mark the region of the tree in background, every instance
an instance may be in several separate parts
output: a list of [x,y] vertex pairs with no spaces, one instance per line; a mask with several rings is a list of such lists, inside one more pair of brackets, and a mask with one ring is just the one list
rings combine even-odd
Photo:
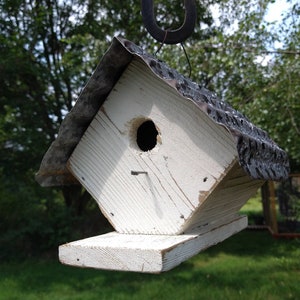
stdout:
[[226,43],[232,54],[227,56],[229,65],[237,66],[233,61],[238,62],[238,69],[228,71],[224,81],[228,86],[218,84],[225,93],[224,97],[240,110],[250,117],[252,121],[267,131],[274,140],[290,154],[292,172],[300,172],[300,97],[300,23],[300,5],[298,1],[290,1],[290,9],[283,14],[283,18],[281,23],[276,22],[268,23],[262,20],[262,11],[266,8],[269,1],[263,2],[259,1],[260,5],[256,5],[257,10],[250,6],[241,16],[237,30],[231,35],[225,35]]
[[300,103],[299,99],[300,87],[300,17],[300,4],[295,1],[290,1],[290,8],[284,15],[281,23],[276,22],[267,23],[264,19],[268,6],[274,1],[242,1],[228,0],[220,3],[220,24],[216,34],[209,39],[202,41],[197,41],[190,49],[192,65],[197,66],[196,78],[215,91],[236,108],[247,115],[253,122],[268,132],[275,141],[288,152],[291,162],[292,172],[300,172]]
[[[80,0],[71,1],[65,0],[0,0],[0,98],[1,104],[0,127],[0,228],[1,232],[0,241],[15,247],[15,241],[19,241],[19,248],[26,246],[31,253],[36,244],[30,241],[41,242],[46,248],[71,238],[71,229],[76,227],[76,220],[86,213],[94,212],[98,216],[96,205],[85,191],[78,187],[66,187],[62,189],[42,189],[34,181],[34,174],[38,169],[43,155],[55,137],[61,122],[74,103],[82,88],[114,36],[120,34],[145,48],[150,52],[155,52],[160,45],[149,36],[143,26],[140,10],[140,1]],[[247,115],[253,121],[268,131],[281,146],[288,150],[296,169],[300,162],[299,117],[299,48],[299,4],[295,4],[286,17],[288,26],[281,25],[280,31],[262,21],[270,1],[205,0],[197,2],[198,23],[194,33],[185,44],[192,67],[192,79],[213,90]],[[179,28],[184,14],[182,1],[163,0],[156,4],[158,23],[164,28]],[[188,75],[189,66],[180,46],[164,45],[157,55],[182,73]],[[209,8],[213,4],[218,6],[222,12],[217,25]],[[280,41],[283,52],[269,53],[276,41]],[[87,230],[92,230],[93,225],[91,220],[87,225]],[[269,59],[262,64],[263,58]]]
[[[6,244],[7,253],[12,253],[13,249],[25,248],[27,252],[34,252],[39,243],[48,247],[69,239],[74,222],[88,210],[95,211],[96,206],[86,191],[75,186],[58,189],[42,189],[34,181],[34,175],[46,150],[54,139],[65,114],[71,109],[82,88],[115,34],[121,34],[134,41],[151,47],[151,40],[142,25],[139,1],[107,1],[79,0],[73,1],[51,0],[0,0],[1,17],[0,22],[0,96],[1,106],[0,127],[0,172],[1,176],[0,191],[0,241]],[[181,18],[169,18],[170,0],[158,5],[162,13],[158,13],[162,20],[172,20],[176,27]],[[172,9],[175,15],[177,10],[184,14],[179,1]],[[206,13],[206,8],[198,4],[199,15]],[[204,20],[209,25],[213,22],[208,13]],[[88,228],[93,228],[91,219]],[[194,35],[200,35],[199,29]]]

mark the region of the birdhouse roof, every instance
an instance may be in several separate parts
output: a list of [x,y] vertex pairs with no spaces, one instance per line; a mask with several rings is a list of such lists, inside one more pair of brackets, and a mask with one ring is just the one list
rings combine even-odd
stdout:
[[287,154],[269,137],[267,133],[254,125],[242,114],[234,109],[226,102],[219,99],[215,93],[210,91],[177,72],[130,41],[119,37],[114,39],[110,47],[103,57],[87,84],[82,91],[75,105],[62,122],[56,139],[45,154],[35,179],[43,186],[54,186],[76,184],[80,184],[66,167],[67,162],[73,151],[91,122],[122,73],[134,58],[142,60],[151,71],[160,79],[173,88],[187,101],[192,101],[196,107],[208,115],[212,121],[228,129],[235,139],[239,161],[245,172],[255,179],[280,180],[287,178],[289,171],[289,164]]

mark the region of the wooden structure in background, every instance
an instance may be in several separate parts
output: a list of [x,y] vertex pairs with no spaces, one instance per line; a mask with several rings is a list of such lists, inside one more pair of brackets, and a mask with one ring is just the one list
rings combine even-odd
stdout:
[[271,181],[268,182],[262,186],[262,195],[263,211],[265,223],[271,234],[275,237],[300,238],[300,174],[290,174],[289,178],[284,183],[278,183]]
[[171,269],[190,257],[238,232],[247,226],[247,217],[237,215],[238,211],[267,179],[282,180],[288,173],[288,163],[286,155],[268,136],[265,132],[256,127],[244,116],[216,97],[216,95],[194,83],[127,40],[118,37],[105,55],[71,111],[62,124],[57,138],[46,153],[36,178],[42,186],[82,184],[97,202],[102,212],[114,227],[115,232],[62,245],[59,249],[60,260],[65,264],[106,269],[157,273]]

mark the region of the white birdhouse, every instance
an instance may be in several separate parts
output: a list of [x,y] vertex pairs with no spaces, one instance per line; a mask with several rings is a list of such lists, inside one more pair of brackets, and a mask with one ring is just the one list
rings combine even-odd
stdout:
[[71,111],[63,121],[57,138],[46,153],[36,178],[42,186],[81,184],[90,193],[114,228],[114,232],[69,243],[59,247],[59,257],[62,263],[83,267],[156,273],[169,270],[202,250],[223,240],[247,227],[247,217],[238,215],[239,210],[265,180],[279,180],[288,176],[288,162],[286,154],[260,129],[226,103],[218,99],[215,94],[201,87],[142,50],[131,42],[121,38],[115,38]]

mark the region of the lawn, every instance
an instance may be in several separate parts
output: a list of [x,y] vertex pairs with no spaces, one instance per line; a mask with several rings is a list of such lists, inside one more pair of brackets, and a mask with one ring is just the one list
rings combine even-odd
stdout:
[[278,240],[272,238],[267,231],[250,231],[246,230],[203,252],[169,272],[157,275],[75,268],[62,265],[56,260],[27,260],[23,262],[0,263],[0,299],[10,300],[14,299],[47,300],[82,299],[86,300],[99,299],[200,299],[253,299],[257,300],[280,299],[300,299],[300,240]]
[[259,224],[262,225],[264,221],[263,216],[263,208],[262,203],[260,189],[254,196],[247,201],[240,211],[240,213],[248,216],[248,224],[251,225],[255,225]]

